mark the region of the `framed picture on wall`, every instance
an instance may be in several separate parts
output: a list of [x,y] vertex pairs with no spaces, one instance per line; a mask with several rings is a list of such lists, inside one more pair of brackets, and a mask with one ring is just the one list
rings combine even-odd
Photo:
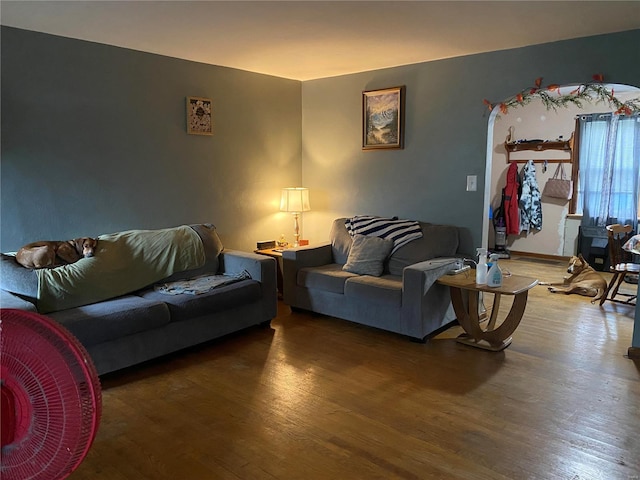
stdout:
[[363,150],[378,149],[402,149],[404,145],[404,108],[405,86],[401,86],[378,90],[364,91],[362,95],[363,111],[363,135],[362,146]]
[[208,98],[198,97],[187,97],[186,102],[187,126],[187,133],[197,135],[213,135],[212,126],[212,100]]

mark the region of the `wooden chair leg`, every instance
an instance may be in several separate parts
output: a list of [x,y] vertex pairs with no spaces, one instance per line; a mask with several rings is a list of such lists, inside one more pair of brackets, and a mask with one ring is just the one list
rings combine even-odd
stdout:
[[618,279],[619,275],[618,273],[614,273],[613,276],[608,285],[600,300],[600,304],[598,305],[602,306],[607,299],[608,299],[609,293],[615,282]]
[[618,293],[619,288],[621,284],[624,279],[624,273],[620,274],[617,274],[617,281],[614,289],[611,295],[611,299],[614,299],[615,297]]

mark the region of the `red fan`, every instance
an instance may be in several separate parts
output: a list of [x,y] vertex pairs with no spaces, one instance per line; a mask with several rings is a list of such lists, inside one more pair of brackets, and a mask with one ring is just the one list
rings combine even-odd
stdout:
[[72,473],[85,457],[95,437],[100,420],[101,408],[101,390],[97,372],[85,349],[75,337],[57,322],[38,314],[20,310],[0,309],[0,343],[1,365],[0,387],[1,399],[1,453],[0,476],[3,480],[50,479],[63,479]]

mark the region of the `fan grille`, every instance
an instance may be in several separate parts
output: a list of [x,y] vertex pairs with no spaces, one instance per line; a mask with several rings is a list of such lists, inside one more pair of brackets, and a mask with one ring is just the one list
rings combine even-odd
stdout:
[[4,480],[65,478],[76,468],[85,457],[97,431],[101,412],[101,393],[98,375],[85,349],[75,337],[58,323],[39,314],[17,310],[1,309],[0,316],[1,382],[3,405],[2,418],[2,428],[13,428],[12,432],[3,434],[0,475]]

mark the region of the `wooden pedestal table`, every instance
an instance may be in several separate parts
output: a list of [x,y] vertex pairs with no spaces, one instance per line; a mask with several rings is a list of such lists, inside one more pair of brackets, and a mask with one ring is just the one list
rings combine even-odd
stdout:
[[[459,323],[466,332],[457,337],[457,341],[464,344],[493,351],[500,351],[507,347],[512,341],[512,334],[520,323],[526,307],[528,291],[538,283],[538,279],[514,275],[504,277],[502,286],[493,288],[475,283],[475,273],[472,269],[468,274],[448,275],[439,278],[438,283],[449,286],[453,307]],[[478,312],[480,292],[487,292],[495,294],[490,317],[484,330],[481,326]],[[503,322],[496,327],[501,295],[511,295],[515,296],[510,310]]]

